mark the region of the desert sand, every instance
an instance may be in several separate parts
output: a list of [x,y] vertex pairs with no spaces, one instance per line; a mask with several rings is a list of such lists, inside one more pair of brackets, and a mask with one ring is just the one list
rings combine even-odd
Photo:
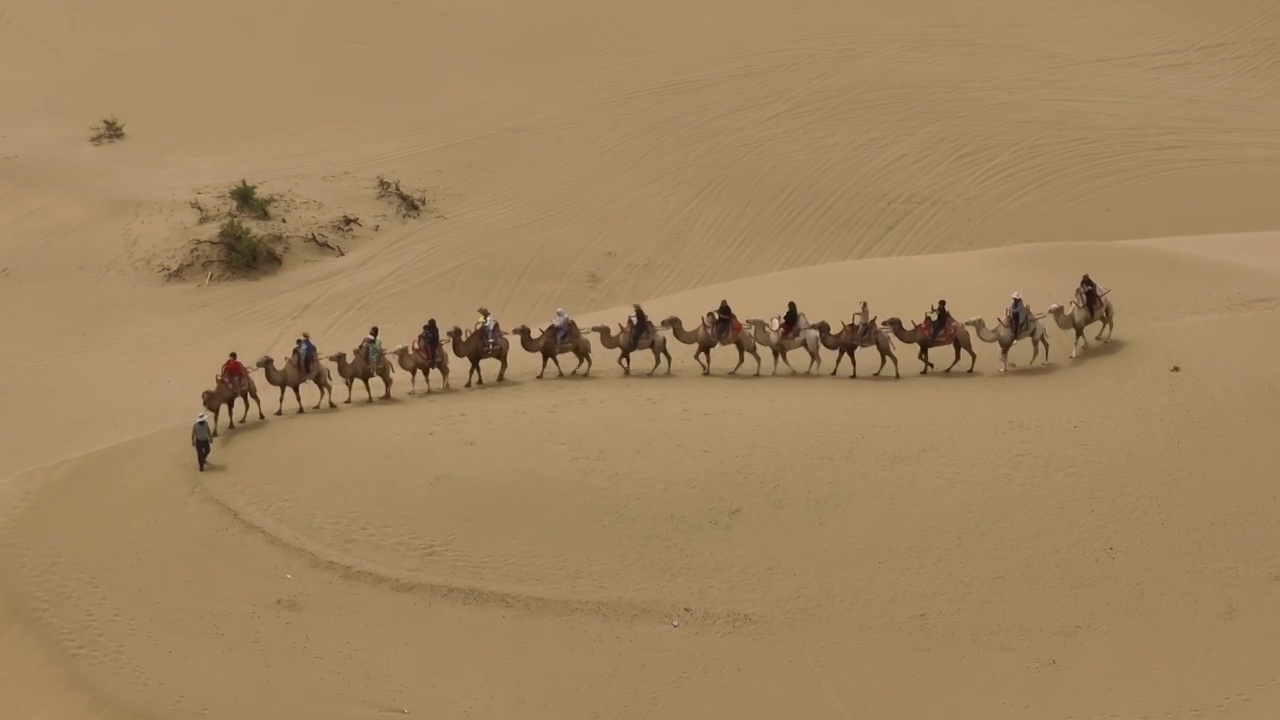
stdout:
[[[1274,453],[1280,309],[1280,4],[1261,0],[889,2],[390,2],[56,3],[12,0],[0,12],[0,338],[0,716],[18,718],[851,718],[1273,718],[1280,714],[1280,529]],[[1014,347],[1012,371],[1000,375],[996,346],[979,343],[977,371],[919,376],[913,348],[897,345],[903,378],[873,377],[875,352],[861,352],[858,380],[828,376],[835,354],[812,376],[732,377],[733,351],[716,349],[709,378],[678,343],[672,375],[624,377],[598,339],[591,377],[535,380],[535,357],[515,350],[507,382],[464,391],[466,364],[453,358],[453,390],[410,398],[407,373],[396,373],[392,399],[295,415],[258,376],[267,417],[222,433],[205,474],[197,473],[187,433],[225,353],[282,358],[305,329],[326,353],[349,349],[376,323],[390,345],[409,342],[427,317],[467,327],[483,303],[508,327],[545,324],[560,305],[584,324],[622,322],[631,303],[690,320],[728,298],[741,317],[775,315],[793,298],[811,320],[846,321],[864,298],[877,316],[917,319],[941,297],[959,318],[996,318],[1015,289],[1039,312],[1066,301],[1084,271],[1113,291],[1115,338],[1068,359],[1072,336],[1050,324],[1050,364],[1029,366],[1029,344]],[[342,257],[297,245],[276,274],[248,280],[161,276],[207,228],[188,203],[217,197],[243,178],[287,199],[290,223],[315,223],[349,211],[364,222]],[[396,177],[430,195],[429,213],[402,219],[372,194],[377,176]],[[111,113],[126,123],[123,141],[90,145],[86,127]]]

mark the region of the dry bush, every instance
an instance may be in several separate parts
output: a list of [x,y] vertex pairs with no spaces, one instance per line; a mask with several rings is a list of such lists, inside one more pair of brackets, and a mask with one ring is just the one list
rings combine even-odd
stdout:
[[116,117],[112,116],[103,119],[96,125],[90,128],[90,139],[93,144],[98,145],[123,139],[125,135],[124,125]]
[[378,199],[388,200],[394,204],[402,217],[418,218],[426,205],[426,195],[416,196],[403,190],[399,180],[391,181],[386,180],[382,177],[377,177],[378,194]]

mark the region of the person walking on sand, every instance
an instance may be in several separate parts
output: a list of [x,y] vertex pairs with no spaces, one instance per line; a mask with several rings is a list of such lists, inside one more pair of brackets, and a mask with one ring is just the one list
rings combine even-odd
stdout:
[[199,470],[203,473],[210,452],[212,439],[211,430],[208,425],[206,414],[200,412],[192,429],[191,442],[196,451]]

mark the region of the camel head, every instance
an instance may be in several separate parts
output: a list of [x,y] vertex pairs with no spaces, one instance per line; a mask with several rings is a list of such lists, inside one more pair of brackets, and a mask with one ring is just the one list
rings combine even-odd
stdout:
[[255,363],[256,367],[265,369],[274,365],[274,359],[267,355],[262,355]]
[[[590,331],[599,333],[603,335],[609,334],[611,332],[610,328],[606,325],[600,324],[602,325],[596,325],[589,328]],[[620,326],[621,329],[621,323]]]
[[899,328],[903,327],[901,320],[897,317],[891,317],[879,324],[883,327],[894,328]]
[[398,344],[391,352],[393,355],[401,356],[408,352],[408,346],[404,344]]
[[1057,303],[1053,303],[1048,307],[1047,312],[1052,315],[1057,315],[1063,311],[1063,306]]
[[531,335],[531,329],[526,325],[520,325],[515,327],[512,331],[519,335],[523,336],[527,335]]
[[682,324],[681,320],[676,316],[671,316],[664,319],[660,322],[660,326],[667,328],[672,328]]
[[211,400],[215,396],[214,392],[209,390],[204,390],[201,395],[202,403],[208,409]]
[[338,352],[327,356],[326,359],[331,362],[340,363],[346,362],[347,356],[346,352]]
[[981,316],[976,316],[969,319],[964,322],[963,325],[977,328],[981,328],[985,327],[985,322]]
[[831,325],[826,321],[819,321],[811,326],[811,327],[816,330],[821,334],[830,334]]

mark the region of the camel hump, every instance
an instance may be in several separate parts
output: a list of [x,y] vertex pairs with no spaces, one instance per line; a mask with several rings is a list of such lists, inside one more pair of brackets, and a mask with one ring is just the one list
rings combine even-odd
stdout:
[[776,332],[781,330],[782,324],[782,316],[774,316],[769,319],[768,324],[768,328],[772,331]]

